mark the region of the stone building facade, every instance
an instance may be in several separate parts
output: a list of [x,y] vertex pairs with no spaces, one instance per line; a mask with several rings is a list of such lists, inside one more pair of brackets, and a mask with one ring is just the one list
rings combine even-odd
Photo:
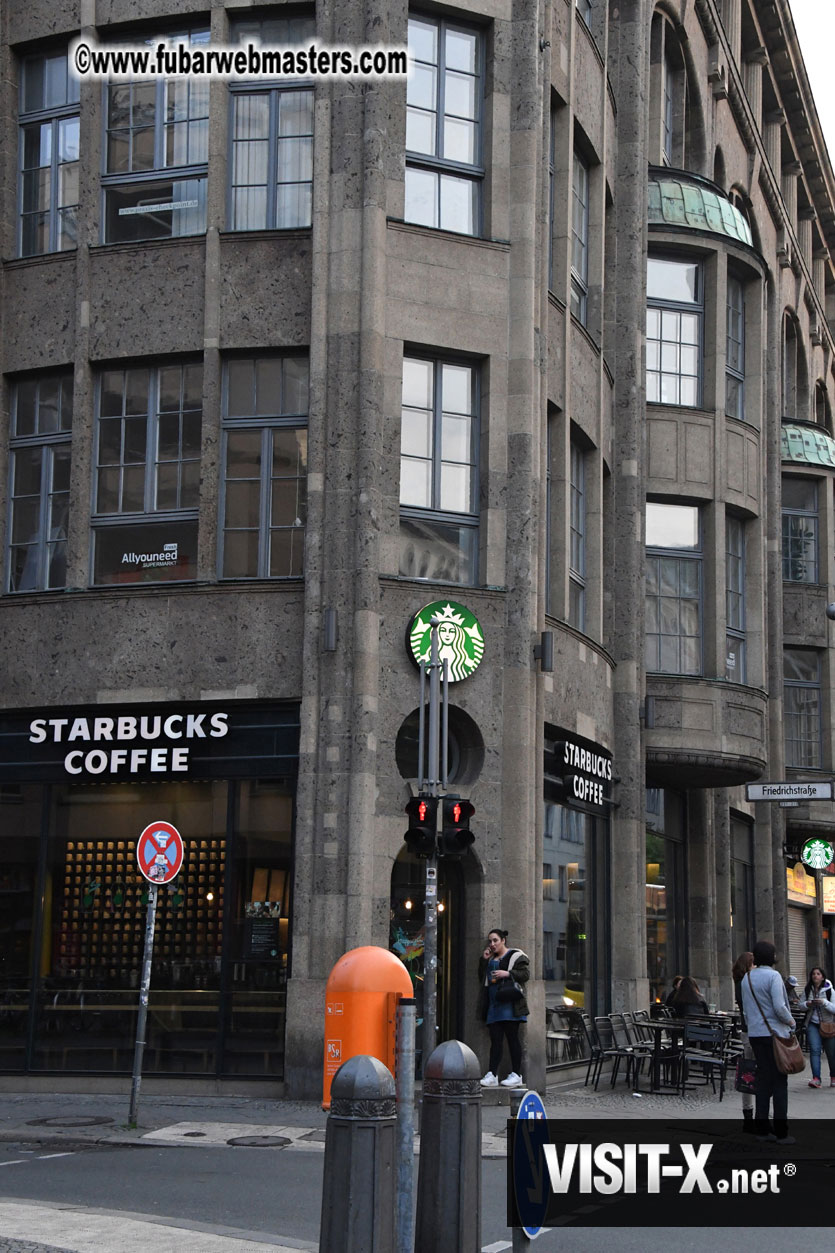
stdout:
[[[319,1],[315,6],[150,0],[10,0],[2,12],[0,140],[0,488],[5,580],[0,598],[0,893],[0,1067],[10,1076],[129,1072],[146,887],[135,866],[138,835],[161,818],[178,826],[187,847],[183,876],[161,892],[147,1058],[148,1074],[280,1082],[289,1093],[315,1095],[321,1081],[327,973],[348,948],[393,947],[422,986],[422,865],[404,849],[405,805],[417,786],[418,673],[406,642],[415,615],[430,603],[475,615],[485,646],[479,668],[450,687],[450,787],[475,804],[472,851],[440,866],[439,1031],[486,1050],[475,1016],[477,961],[492,925],[533,957],[525,1079],[571,1054],[556,1012],[572,1004],[598,1014],[662,998],[674,973],[693,973],[708,999],[730,1006],[730,962],[758,936],[773,936],[797,976],[827,956],[826,881],[795,870],[797,842],[835,830],[832,804],[749,804],[746,782],[825,777],[832,753],[833,345],[835,182],[786,0],[461,0],[457,5]],[[413,72],[404,78],[75,79],[70,51],[79,34],[87,43],[298,46],[409,48]],[[553,670],[534,652],[549,632]]]

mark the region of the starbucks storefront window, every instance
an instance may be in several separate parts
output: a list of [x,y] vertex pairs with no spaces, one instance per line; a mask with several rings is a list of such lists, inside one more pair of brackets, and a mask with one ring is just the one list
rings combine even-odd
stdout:
[[[0,1071],[131,1073],[144,951],[149,884],[137,868],[136,843],[144,828],[161,820],[177,827],[184,844],[183,868],[172,882],[158,887],[143,1074],[283,1077],[285,998],[290,958],[294,768],[297,740],[297,708],[231,708],[222,715],[182,711],[151,718],[101,716],[95,729],[111,739],[106,749],[68,743],[68,731],[94,720],[68,717],[55,730],[58,757],[82,777],[17,785],[0,782],[4,830],[0,842],[0,898],[5,906],[0,931]],[[192,765],[199,778],[111,778],[102,762],[124,769],[134,751],[138,765]],[[149,748],[113,748],[118,733],[147,733]],[[228,738],[223,757],[198,735],[211,726]],[[42,719],[34,723],[37,744],[48,742]],[[265,772],[265,778],[235,778],[239,769]],[[36,762],[32,770],[55,773],[55,761]],[[16,737],[17,715],[7,719],[9,739]],[[185,729],[192,730],[195,743],[183,746]],[[19,742],[17,769],[27,768]],[[101,767],[102,781],[87,776]]]

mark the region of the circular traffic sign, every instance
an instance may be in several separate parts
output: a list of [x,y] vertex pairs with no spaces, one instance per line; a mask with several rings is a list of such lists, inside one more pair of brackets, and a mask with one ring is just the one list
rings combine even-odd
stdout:
[[184,857],[184,848],[182,838],[174,826],[164,821],[158,821],[148,825],[141,834],[137,842],[136,851],[139,870],[146,879],[153,884],[162,885],[171,882],[179,872],[182,866]]
[[527,1091],[520,1103],[514,1127],[514,1184],[517,1210],[524,1234],[530,1239],[536,1238],[541,1233],[548,1206],[548,1192],[545,1184],[544,1157],[542,1146],[548,1142],[547,1116],[543,1101],[536,1091]]

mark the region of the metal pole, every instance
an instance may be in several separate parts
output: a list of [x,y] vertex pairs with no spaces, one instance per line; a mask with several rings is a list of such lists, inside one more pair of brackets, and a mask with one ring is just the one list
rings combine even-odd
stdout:
[[414,1233],[413,1198],[414,1186],[414,1155],[415,1109],[414,1099],[416,1002],[412,999],[401,997],[397,1009],[395,1076],[397,1127],[396,1241],[396,1253],[412,1253]]
[[140,989],[140,997],[134,1058],[128,1126],[132,1129],[137,1128],[137,1112],[143,1060],[153,952],[155,921],[158,888],[156,884],[151,884],[149,888],[142,973]]
[[[512,1232],[512,1253],[523,1253],[530,1249],[531,1241],[524,1231],[522,1227],[513,1227]],[[525,1088],[511,1090],[510,1103],[510,1112],[511,1118],[518,1119],[519,1109],[526,1092]]]
[[441,771],[442,786],[445,793],[448,785],[448,745],[449,741],[448,692],[448,660],[444,659],[442,664],[443,674],[442,701],[442,745],[441,756],[442,760]]
[[[423,1070],[435,1048],[436,1038],[437,946],[437,855],[434,851],[432,856],[426,859],[425,882],[424,961]],[[431,627],[429,694],[429,740],[428,781],[429,795],[439,797],[439,755],[440,699],[438,627],[437,620],[433,617]],[[438,822],[441,817],[438,805]]]
[[424,767],[426,747],[425,711],[426,693],[426,662],[420,662],[419,729],[418,764],[418,792],[422,794],[424,785]]

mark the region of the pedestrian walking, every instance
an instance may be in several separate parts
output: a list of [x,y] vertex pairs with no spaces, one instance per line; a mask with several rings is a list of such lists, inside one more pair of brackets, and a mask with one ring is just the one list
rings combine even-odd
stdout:
[[805,1004],[808,1011],[805,1024],[812,1072],[808,1087],[821,1088],[821,1052],[825,1050],[830,1074],[830,1087],[835,1087],[835,990],[822,968],[816,966],[811,969],[805,991]]
[[[743,1059],[750,1062],[755,1058],[748,1035],[748,1031],[743,1008],[741,994],[741,982],[754,963],[753,952],[745,951],[738,956],[732,968],[732,976],[734,984],[735,1001],[739,1009],[741,1018],[740,1025],[743,1048]],[[754,1093],[742,1091],[743,1130],[752,1134],[754,1130]]]
[[529,1011],[524,989],[530,975],[529,957],[520,949],[509,948],[506,943],[508,932],[495,927],[488,933],[488,944],[479,963],[479,976],[481,987],[479,1010],[487,1025],[490,1037],[489,1069],[481,1080],[481,1085],[486,1088],[499,1086],[498,1074],[500,1069],[505,1039],[510,1053],[511,1071],[500,1085],[509,1088],[523,1086],[520,1032],[521,1024],[527,1020]]
[[[794,1143],[788,1132],[788,1092],[787,1075],[779,1070],[775,1061],[772,1034],[786,1040],[792,1034],[796,1025],[788,1003],[784,979],[774,967],[777,959],[774,944],[760,939],[753,947],[754,966],[745,975],[741,983],[742,1004],[750,1041],[757,1065],[755,1100],[755,1133],[760,1140],[773,1136],[782,1144]],[[773,1103],[773,1133],[769,1123],[769,1113]]]

